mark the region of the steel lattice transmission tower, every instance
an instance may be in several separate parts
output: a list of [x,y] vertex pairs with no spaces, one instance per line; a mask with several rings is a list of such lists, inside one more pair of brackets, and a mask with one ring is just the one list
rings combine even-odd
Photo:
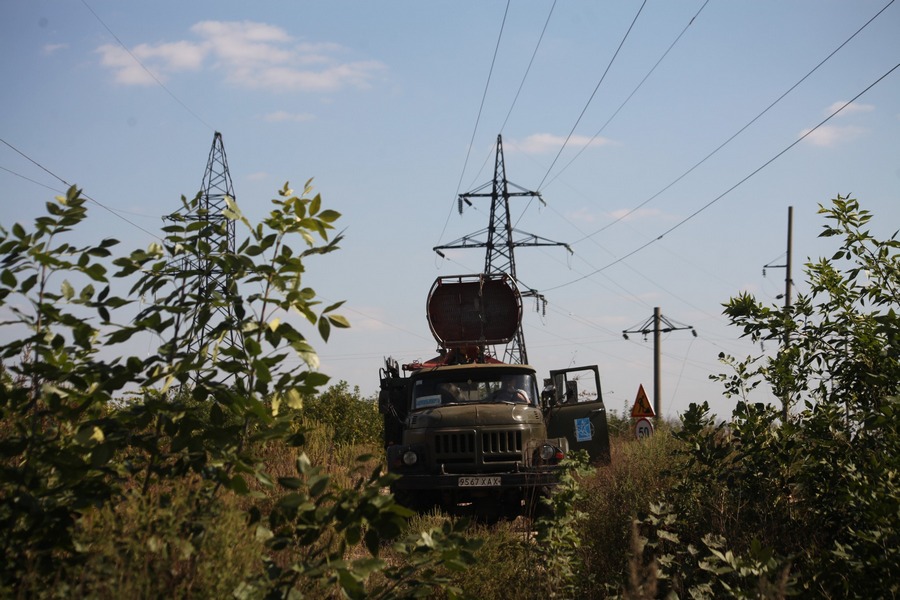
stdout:
[[[506,174],[501,134],[497,138],[494,175],[493,179],[472,191],[459,195],[458,208],[461,215],[464,205],[473,205],[470,199],[482,197],[491,199],[489,224],[487,228],[468,235],[448,244],[434,247],[434,251],[443,257],[442,250],[465,248],[486,248],[486,253],[483,273],[488,274],[507,274],[521,287],[517,277],[514,251],[516,247],[563,246],[571,253],[571,249],[566,243],[557,242],[515,229],[510,219],[509,198],[518,197],[538,198],[543,203],[539,192],[529,191],[509,181]],[[519,323],[515,338],[505,347],[504,362],[524,364],[529,363],[521,323]],[[524,289],[522,297],[534,297],[543,310],[547,300],[535,289]]]
[[[190,350],[196,350],[211,342],[212,332],[218,324],[234,319],[229,291],[233,285],[232,274],[223,270],[215,258],[222,255],[233,254],[235,249],[235,222],[223,216],[227,205],[226,199],[235,197],[221,133],[215,132],[195,211],[183,217],[189,223],[194,222],[202,225],[199,229],[206,248],[206,255],[187,256],[181,266],[182,271],[195,275],[194,284],[185,281],[186,287],[210,301],[203,305],[209,308],[194,313],[191,329]],[[225,346],[243,345],[232,329],[228,328],[228,334],[219,342]]]

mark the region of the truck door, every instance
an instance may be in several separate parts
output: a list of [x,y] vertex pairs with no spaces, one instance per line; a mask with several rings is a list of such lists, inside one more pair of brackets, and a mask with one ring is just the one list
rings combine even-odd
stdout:
[[[586,450],[592,462],[608,463],[610,459],[609,437],[606,410],[602,398],[598,367],[590,366],[550,371],[552,389],[545,401],[545,418],[549,438],[565,437],[568,441],[570,450]],[[594,390],[587,389],[579,392],[579,383],[587,384],[586,389],[595,385]],[[592,373],[593,377],[583,378]]]

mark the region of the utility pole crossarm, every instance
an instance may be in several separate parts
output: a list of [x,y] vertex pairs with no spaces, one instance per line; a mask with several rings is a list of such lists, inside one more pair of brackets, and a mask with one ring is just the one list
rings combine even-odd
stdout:
[[654,335],[654,409],[657,419],[661,417],[661,334],[681,330],[690,330],[695,338],[697,333],[693,326],[676,323],[662,315],[659,307],[655,307],[653,315],[638,327],[623,331],[623,336],[627,341],[629,333],[639,333],[646,337],[651,331]]
[[[511,247],[544,247],[553,246],[564,247],[570,254],[574,254],[569,244],[548,239],[531,233],[524,232],[514,229],[512,231],[523,236],[511,242]],[[476,237],[488,234],[487,228],[483,230],[464,236],[452,242],[446,244],[433,247],[433,251],[444,257],[442,251],[452,249],[481,248],[488,248],[487,241],[476,239]]]
[[483,229],[483,230],[466,235],[450,243],[433,247],[433,251],[442,257],[445,257],[441,250],[472,248],[482,248],[486,247],[486,242],[475,238],[479,236],[486,235],[488,231],[487,229]]
[[557,246],[564,247],[570,254],[574,254],[569,244],[552,240],[533,234],[513,229],[512,232],[525,236],[513,241],[513,246]]

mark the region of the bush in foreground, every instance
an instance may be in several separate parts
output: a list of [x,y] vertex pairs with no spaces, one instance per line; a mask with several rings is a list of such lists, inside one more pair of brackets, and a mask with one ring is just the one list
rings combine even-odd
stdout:
[[[27,596],[84,595],[113,598],[121,590],[152,596],[214,596],[239,581],[230,592],[245,597],[291,594],[306,590],[360,597],[369,593],[402,596],[441,586],[432,565],[463,565],[470,555],[452,528],[434,532],[425,542],[399,541],[403,565],[388,565],[380,556],[382,544],[402,534],[408,511],[380,492],[390,481],[378,468],[354,476],[352,485],[340,486],[302,453],[304,434],[296,412],[328,379],[318,371],[318,358],[295,314],[326,341],[333,328],[349,326],[333,305],[322,307],[303,279],[305,261],[335,251],[340,237],[328,239],[337,212],[325,209],[308,185],[298,197],[285,184],[266,219],[253,226],[232,201],[223,215],[204,215],[197,198],[184,202],[184,214],[173,214],[161,243],[115,258],[116,239],[78,247],[67,240],[87,217],[86,201],[75,187],[51,204],[30,230],[19,224],[0,231],[0,306],[4,310],[0,410],[0,589]],[[293,450],[293,472],[271,476],[263,452],[276,446]],[[162,342],[146,356],[122,355],[127,342],[149,334]],[[234,223],[246,225],[247,237],[236,250],[228,247],[223,229]],[[386,589],[366,590],[375,571],[391,584]],[[299,357],[303,368],[285,367],[288,356]],[[132,570],[113,579],[104,576],[123,568]],[[214,570],[229,569],[228,577],[215,578]],[[229,277],[210,286],[224,272]]]

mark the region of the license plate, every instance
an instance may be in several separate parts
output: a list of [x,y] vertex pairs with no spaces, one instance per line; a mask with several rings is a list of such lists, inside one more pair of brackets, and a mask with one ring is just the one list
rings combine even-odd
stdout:
[[478,477],[460,477],[457,484],[461,487],[497,487],[501,485],[500,476],[482,476]]

